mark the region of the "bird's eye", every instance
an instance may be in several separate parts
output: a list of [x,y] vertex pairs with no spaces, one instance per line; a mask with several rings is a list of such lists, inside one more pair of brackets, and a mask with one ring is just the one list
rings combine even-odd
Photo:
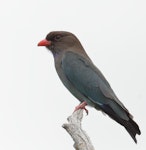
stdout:
[[57,41],[59,41],[61,39],[61,35],[57,35],[53,38]]

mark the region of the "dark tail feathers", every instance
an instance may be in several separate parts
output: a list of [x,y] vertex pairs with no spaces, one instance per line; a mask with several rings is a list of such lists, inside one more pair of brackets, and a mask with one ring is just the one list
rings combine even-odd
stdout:
[[[115,113],[111,107],[108,106],[110,105],[103,105],[101,108],[105,113],[109,115],[109,117],[110,117],[123,126],[124,126],[127,131],[133,139],[135,142],[136,143],[137,143],[136,136],[135,138],[136,134],[140,135],[141,133],[139,128],[137,124],[132,120],[132,116],[128,113],[130,112],[126,112],[128,117],[129,117],[129,120],[128,121],[121,118]],[[95,108],[97,109],[96,106]]]
[[136,134],[140,135],[141,133],[141,132],[137,124],[136,125],[136,121],[135,123],[130,117],[130,120],[128,121],[124,121],[124,124],[123,125],[128,132],[135,142],[136,143],[137,143],[136,136],[135,138]]

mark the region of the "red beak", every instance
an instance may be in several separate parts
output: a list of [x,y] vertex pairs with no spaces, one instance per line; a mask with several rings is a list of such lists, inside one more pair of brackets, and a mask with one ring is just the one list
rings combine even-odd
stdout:
[[38,43],[38,46],[50,46],[51,45],[51,41],[47,41],[46,39],[43,40]]

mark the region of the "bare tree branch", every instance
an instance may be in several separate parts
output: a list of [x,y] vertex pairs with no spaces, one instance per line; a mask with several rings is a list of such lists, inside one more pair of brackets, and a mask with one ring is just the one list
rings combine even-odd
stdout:
[[68,118],[67,117],[68,123],[63,124],[62,126],[70,135],[74,141],[75,142],[74,144],[74,148],[77,150],[94,150],[94,148],[91,142],[89,137],[88,136],[85,132],[86,131],[82,130],[81,122],[83,117],[83,110],[79,109],[81,110],[76,111],[70,116]]

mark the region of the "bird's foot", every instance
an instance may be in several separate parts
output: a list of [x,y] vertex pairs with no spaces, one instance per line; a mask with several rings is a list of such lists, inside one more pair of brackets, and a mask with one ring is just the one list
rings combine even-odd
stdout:
[[85,110],[87,115],[88,115],[88,111],[85,107],[87,104],[85,101],[81,103],[77,106],[75,108],[74,112],[80,109],[84,109]]

